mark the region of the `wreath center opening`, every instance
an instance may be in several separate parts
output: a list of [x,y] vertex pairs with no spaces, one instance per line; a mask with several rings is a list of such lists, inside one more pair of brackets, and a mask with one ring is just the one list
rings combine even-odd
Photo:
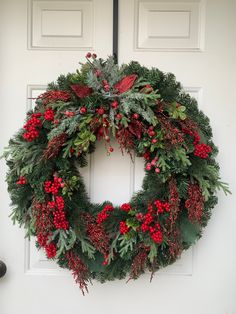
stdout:
[[91,201],[94,203],[101,203],[105,200],[112,202],[115,205],[119,205],[122,203],[129,202],[134,192],[140,189],[144,175],[144,162],[143,158],[134,157],[133,153],[132,157],[124,151],[122,155],[122,153],[118,143],[115,139],[111,139],[111,146],[114,148],[113,152],[108,155],[103,141],[97,141],[95,150],[92,154],[88,156],[88,166],[79,169],[80,172],[84,180],[85,185]]

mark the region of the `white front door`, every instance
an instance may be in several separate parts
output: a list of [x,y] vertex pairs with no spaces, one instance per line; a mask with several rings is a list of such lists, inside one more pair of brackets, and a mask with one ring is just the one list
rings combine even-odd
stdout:
[[[233,196],[225,198],[223,194],[219,193],[219,204],[215,209],[212,219],[202,238],[194,248],[187,251],[177,263],[156,274],[150,285],[148,274],[133,282],[118,281],[102,284],[94,282],[89,294],[83,297],[69,272],[58,268],[55,263],[47,261],[43,253],[36,250],[33,242],[24,241],[24,231],[12,225],[8,216],[10,212],[10,202],[4,177],[7,169],[2,160],[0,182],[1,209],[0,214],[0,259],[7,264],[8,272],[0,281],[0,314],[91,314],[95,312],[105,314],[131,313],[140,314],[145,311],[151,314],[236,314],[235,292],[236,288],[234,228],[236,216],[233,206]],[[236,47],[234,31],[236,27],[235,18],[236,8],[234,0],[159,0],[120,0],[119,25],[119,63],[135,60],[146,66],[155,66],[161,70],[173,72],[192,96],[197,98],[200,106],[211,119],[216,144],[220,147],[219,161],[222,167],[221,173],[224,180],[229,182],[232,192],[235,184],[231,178],[235,167],[232,135],[235,131],[236,101],[233,89]],[[84,62],[86,51],[95,51],[99,56],[104,58],[112,53],[112,0],[0,0],[0,14],[1,46],[0,51],[1,151],[15,131],[22,126],[26,110],[34,105],[31,99],[43,91],[47,83],[56,79],[59,74],[74,71],[78,66],[78,62]],[[108,158],[103,145],[98,145],[89,165],[83,172],[92,202],[99,202],[108,199],[116,204],[128,201],[133,192],[139,188],[143,179],[142,161],[137,159],[132,163],[128,157],[120,154],[118,147],[114,144],[115,152]]]

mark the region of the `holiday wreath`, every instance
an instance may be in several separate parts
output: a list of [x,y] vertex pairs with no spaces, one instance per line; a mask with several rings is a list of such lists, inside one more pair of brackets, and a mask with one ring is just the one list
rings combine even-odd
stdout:
[[[148,69],[135,62],[119,67],[111,56],[106,60],[98,59],[95,54],[87,53],[87,61],[76,73],[59,76],[56,83],[49,84],[47,91],[38,97],[34,109],[28,112],[25,126],[10,141],[5,153],[9,169],[7,180],[13,206],[12,219],[27,229],[27,236],[35,235],[38,248],[44,248],[49,259],[55,259],[61,267],[70,269],[83,292],[87,290],[87,283],[94,278],[103,281],[124,278],[128,273],[130,278],[136,278],[147,269],[153,273],[157,270],[174,262],[180,254],[199,238],[210,217],[212,208],[217,204],[216,189],[221,188],[228,193],[227,185],[220,181],[218,165],[215,160],[217,150],[211,139],[212,133],[208,119],[197,107],[197,102],[183,91],[173,74],[165,74],[156,68]],[[90,202],[79,169],[87,164],[87,155],[94,152],[96,140],[103,140],[108,154],[114,152],[110,142],[111,137],[116,139],[122,151],[144,158],[146,172],[141,191],[137,192],[128,203],[122,204],[118,207],[107,201],[102,204],[94,204]]]

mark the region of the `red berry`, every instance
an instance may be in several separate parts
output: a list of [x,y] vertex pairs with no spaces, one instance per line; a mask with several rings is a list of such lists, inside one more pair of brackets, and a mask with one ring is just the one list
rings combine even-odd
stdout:
[[204,159],[208,157],[208,155],[212,150],[212,149],[209,145],[203,144],[197,144],[196,146],[195,144],[195,148],[194,155]]
[[157,167],[155,170],[156,173],[160,173],[160,168]]
[[119,105],[118,101],[113,101],[111,105],[113,107],[111,108],[117,109]]
[[106,258],[103,262],[103,264],[105,267],[108,263],[108,260]]
[[122,204],[120,208],[124,211],[129,212],[131,209],[131,205],[129,203],[126,203]]
[[86,55],[86,58],[91,58],[92,55],[89,51]]
[[152,139],[152,144],[156,144],[157,143],[157,139],[153,138],[155,139]]
[[145,152],[143,156],[145,160],[150,160],[150,152],[148,151],[146,152]]
[[104,85],[104,89],[105,91],[109,91],[110,90],[110,86],[111,85],[108,84]]
[[87,111],[86,107],[81,107],[80,109],[80,113],[83,114],[85,114]]
[[156,133],[152,130],[151,129],[148,133],[150,137],[152,137],[156,135]]
[[44,116],[45,120],[52,121],[54,120],[54,111],[50,108],[49,108],[44,112]]
[[113,152],[114,150],[114,148],[113,147],[109,147],[109,152]]
[[159,244],[161,244],[163,240],[163,235],[161,231],[159,230],[151,234],[151,237],[154,241],[155,242]]
[[99,108],[97,111],[99,115],[103,115],[105,111],[104,108]]
[[93,53],[92,56],[93,59],[96,59],[97,58],[97,54],[95,53]]
[[56,255],[56,246],[55,244],[51,242],[50,244],[46,245],[45,249],[46,251],[47,257],[50,259],[55,257]]
[[116,117],[119,121],[122,117],[122,114],[118,113],[116,116]]
[[157,161],[158,160],[154,159],[151,161],[151,165],[154,166],[155,166]]
[[75,112],[71,111],[66,111],[65,114],[67,117],[71,117],[75,115]]
[[136,214],[136,216],[137,220],[141,222],[143,219],[143,214],[141,213],[140,213]]
[[139,117],[140,117],[138,113],[135,113],[131,116],[135,119],[139,119]]
[[100,70],[95,70],[94,74],[95,74],[96,77],[100,77],[102,73]]
[[152,167],[151,163],[147,163],[146,166],[146,170],[149,171],[153,168]]
[[20,176],[17,182],[16,183],[16,184],[21,185],[23,185],[27,183],[27,181],[25,177],[24,176]]
[[124,234],[128,233],[130,229],[127,225],[125,221],[121,221],[120,224],[120,234]]

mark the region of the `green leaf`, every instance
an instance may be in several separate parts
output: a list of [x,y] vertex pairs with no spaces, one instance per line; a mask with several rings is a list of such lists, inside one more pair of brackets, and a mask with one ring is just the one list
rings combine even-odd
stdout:
[[79,238],[80,242],[81,242],[81,246],[82,252],[87,254],[89,259],[95,259],[95,255],[96,249],[93,245],[86,240],[82,238]]
[[152,264],[157,255],[157,247],[155,243],[152,243],[150,246],[150,251],[148,255],[148,259],[149,259]]
[[198,238],[200,237],[201,231],[201,227],[200,225],[196,223],[194,224],[189,221],[187,217],[183,217],[181,221],[180,228],[183,242],[184,242],[189,246],[195,243]]

